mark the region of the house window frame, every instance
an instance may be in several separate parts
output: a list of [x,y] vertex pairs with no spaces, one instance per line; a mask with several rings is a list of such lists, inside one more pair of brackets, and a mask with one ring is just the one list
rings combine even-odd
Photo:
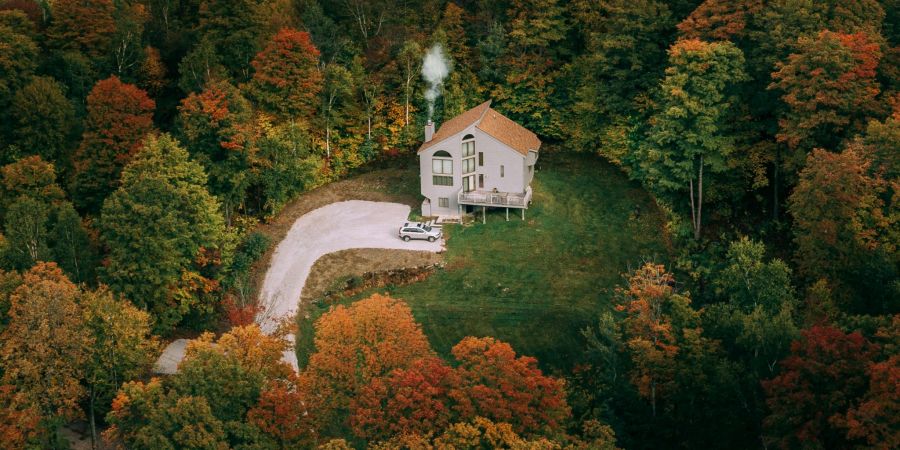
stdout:
[[503,178],[504,178],[505,174],[505,167],[504,165],[500,165],[500,177]]
[[443,208],[449,208],[449,198],[447,197],[439,197],[438,200],[438,207]]
[[[453,186],[453,160],[446,151],[441,150],[436,152],[432,157],[432,181],[434,186]],[[436,156],[440,154],[442,156]]]
[[463,176],[476,172],[476,162],[475,158],[476,154],[475,148],[474,135],[468,134],[463,137],[461,145],[461,155],[462,159],[461,172]]

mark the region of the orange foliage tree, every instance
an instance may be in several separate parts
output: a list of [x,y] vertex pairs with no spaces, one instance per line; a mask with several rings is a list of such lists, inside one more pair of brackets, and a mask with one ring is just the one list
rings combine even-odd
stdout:
[[[825,277],[842,288],[836,293],[853,294],[846,288],[861,284],[856,275],[862,267],[872,267],[871,261],[880,260],[879,255],[893,255],[896,243],[890,240],[893,217],[886,210],[882,194],[885,189],[885,181],[870,172],[870,162],[866,153],[853,144],[838,155],[819,148],[810,153],[796,187],[788,200],[789,210],[794,219],[794,235],[800,272],[811,279]],[[876,296],[872,295],[860,300],[874,305]],[[872,272],[862,284],[871,282]],[[856,303],[847,306],[864,306]]]
[[494,421],[510,423],[516,432],[528,434],[553,434],[560,433],[570,413],[565,397],[564,381],[543,375],[534,357],[518,356],[509,344],[488,337],[482,338],[466,337],[451,350],[459,365],[456,370],[461,383],[460,388],[451,392],[450,396],[457,402],[455,406],[456,411],[463,420],[482,416]]
[[308,390],[302,384],[307,379],[292,376],[288,379],[271,381],[260,394],[257,403],[247,412],[247,422],[256,427],[274,441],[279,448],[308,448],[314,443],[317,436],[314,410],[307,394]]
[[86,396],[82,381],[92,340],[84,326],[78,304],[80,294],[78,288],[66,278],[62,271],[53,263],[40,263],[24,274],[22,283],[10,296],[9,325],[0,336],[0,362],[4,369],[2,384],[14,386],[18,391],[25,393],[36,403],[44,420],[52,426],[59,424],[61,420],[73,419],[81,416],[79,402]]
[[623,328],[627,347],[631,353],[634,366],[630,373],[630,378],[641,396],[649,399],[655,416],[658,397],[674,390],[675,358],[679,350],[673,330],[670,314],[672,307],[685,306],[689,300],[674,293],[674,277],[661,265],[647,263],[636,271],[629,280],[628,288],[621,291],[624,300],[616,308],[627,313]]
[[410,367],[395,369],[387,377],[373,379],[352,401],[350,423],[356,435],[363,438],[385,440],[397,435],[414,433],[423,435],[429,432],[446,428],[453,417],[451,392],[461,388],[458,374],[441,359],[434,357],[428,357],[416,361]]
[[784,61],[777,63],[770,89],[776,89],[782,93],[781,97],[787,107],[780,119],[777,140],[795,151],[793,158],[784,162],[791,167],[801,167],[805,153],[814,147],[834,148],[841,138],[854,131],[861,131],[866,119],[879,109],[876,97],[881,89],[875,77],[881,54],[880,45],[865,33],[845,34],[822,30],[816,37],[802,37],[798,40],[795,51]]
[[13,385],[0,385],[0,441],[10,448],[25,448],[39,436],[40,414],[37,408],[27,394],[17,390]]
[[745,29],[751,16],[763,7],[763,2],[759,0],[705,0],[683,21],[676,27],[686,39],[721,40],[733,40],[737,37],[742,37],[745,33]]
[[123,83],[115,76],[97,82],[87,98],[87,114],[84,125],[85,129],[82,142],[73,159],[75,173],[73,189],[73,199],[79,207],[90,212],[97,212],[106,196],[119,185],[119,179],[122,169],[140,147],[145,136],[153,130],[153,113],[156,103],[149,98],[146,92],[131,84]]
[[317,100],[323,84],[323,75],[317,66],[320,53],[312,42],[309,33],[286,28],[278,32],[264,49],[254,59],[252,64],[256,72],[249,84],[249,92],[267,111],[290,119],[301,118],[309,119],[319,106]]
[[113,0],[57,0],[52,5],[52,21],[47,33],[52,47],[68,50],[77,50],[95,61],[108,56],[116,26],[114,16],[116,9]]
[[333,413],[345,418],[351,399],[355,397],[375,378],[385,376],[395,369],[408,367],[417,359],[432,355],[432,350],[419,324],[415,322],[410,309],[405,303],[387,296],[375,294],[368,298],[357,302],[348,307],[337,306],[316,321],[314,342],[316,350],[310,357],[305,373],[310,379],[311,387],[325,402],[322,413],[323,418],[334,418]]

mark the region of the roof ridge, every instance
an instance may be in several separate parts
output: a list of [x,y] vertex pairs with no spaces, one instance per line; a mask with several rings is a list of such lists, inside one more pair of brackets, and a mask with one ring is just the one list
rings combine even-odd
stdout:
[[477,128],[478,126],[481,122],[489,110],[491,110],[492,99],[488,99],[485,103],[487,103],[487,106],[476,121],[475,120],[474,124]]

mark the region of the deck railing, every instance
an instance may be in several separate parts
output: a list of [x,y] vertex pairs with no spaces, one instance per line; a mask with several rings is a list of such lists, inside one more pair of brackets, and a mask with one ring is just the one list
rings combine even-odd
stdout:
[[486,191],[478,191],[464,192],[460,191],[458,195],[458,203],[470,205],[503,207],[526,208],[531,199],[532,192],[530,187],[523,193],[498,192]]

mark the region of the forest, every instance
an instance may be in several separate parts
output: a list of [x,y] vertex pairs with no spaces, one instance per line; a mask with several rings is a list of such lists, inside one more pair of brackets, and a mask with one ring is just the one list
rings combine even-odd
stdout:
[[[900,448],[900,0],[0,0],[0,448],[69,448],[72,423],[85,424],[89,448],[166,449],[411,449]],[[255,301],[252,268],[273,243],[256,230],[302,194],[375,168],[412,164],[427,120],[441,123],[489,99],[495,109],[541,137],[543,158],[585,157],[606,161],[649,194],[663,214],[670,255],[651,261],[638,254],[615,286],[597,286],[615,305],[578,332],[583,339],[565,369],[548,366],[490,335],[465,337],[446,355],[436,351],[404,300],[381,294],[332,308],[314,323],[314,351],[299,374],[280,360],[289,344],[254,327]],[[197,334],[175,376],[150,376],[165,341]],[[442,49],[450,70],[438,83],[423,75],[423,57],[432,48]]]

